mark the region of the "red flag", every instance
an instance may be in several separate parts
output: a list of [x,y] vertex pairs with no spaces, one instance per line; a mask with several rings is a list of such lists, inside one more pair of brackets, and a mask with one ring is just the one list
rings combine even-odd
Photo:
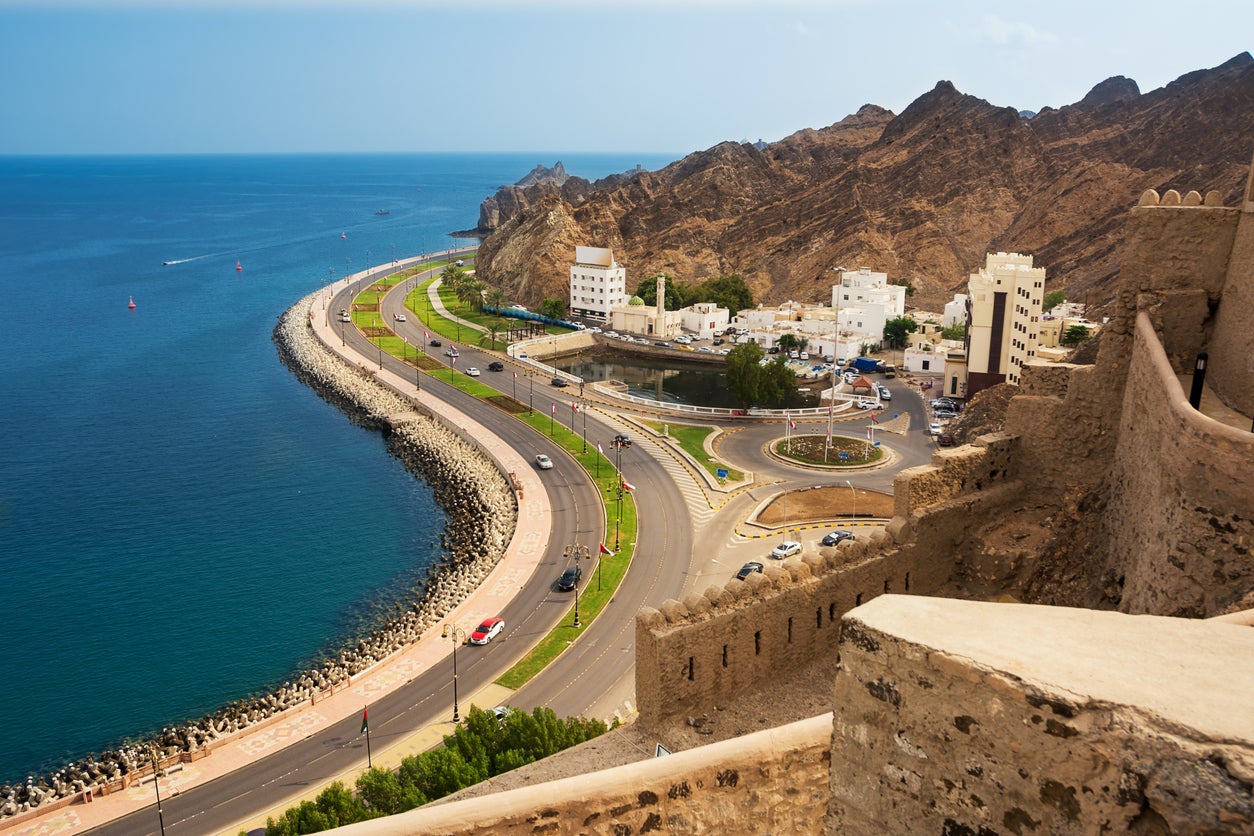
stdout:
[[556,411],[556,406],[555,402],[551,402],[551,412],[554,416]]
[[428,339],[429,338],[429,334],[425,329],[424,331],[424,340]]
[[796,429],[796,424],[794,420],[789,419],[788,423],[791,430],[792,429]]
[[878,423],[878,420],[877,415],[875,411],[872,411],[870,417],[873,423]]
[[455,355],[450,358],[450,363],[451,365],[455,365],[458,359],[456,355]]
[[363,714],[361,726],[359,733],[363,733],[367,732],[368,728],[368,709],[363,709]]
[[579,411],[579,408],[576,402],[571,402],[571,405],[572,411],[577,412]]
[[604,455],[603,451],[602,446],[599,442],[597,445],[597,449],[599,454]]
[[599,546],[600,553],[604,555],[613,556],[615,553],[606,547],[604,543],[601,543]]
[[513,378],[516,380],[518,376],[517,371],[513,372]]
[[404,336],[403,337],[403,341],[407,344],[408,344],[408,338]]
[[622,482],[622,488],[630,492],[636,490],[635,486],[631,484],[624,479]]

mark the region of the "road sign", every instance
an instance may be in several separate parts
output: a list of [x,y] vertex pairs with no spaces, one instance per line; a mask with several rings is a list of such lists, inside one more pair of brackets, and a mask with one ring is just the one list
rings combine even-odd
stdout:
[[717,468],[716,473],[717,477],[721,479],[725,479],[728,477],[729,473],[728,469],[722,468]]
[[850,458],[850,454],[846,452],[841,452],[840,451],[839,456],[842,460],[847,460]]

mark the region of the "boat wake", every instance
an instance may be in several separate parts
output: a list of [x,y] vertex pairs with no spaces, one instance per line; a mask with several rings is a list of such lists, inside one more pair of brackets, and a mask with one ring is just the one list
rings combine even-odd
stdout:
[[163,261],[163,266],[168,266],[186,263],[202,259],[207,255],[198,256],[189,258]]

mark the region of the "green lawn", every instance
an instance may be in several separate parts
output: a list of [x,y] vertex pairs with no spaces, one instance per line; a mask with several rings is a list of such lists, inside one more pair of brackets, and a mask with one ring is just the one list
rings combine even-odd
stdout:
[[[721,467],[728,471],[727,481],[739,481],[743,479],[744,474],[720,461],[711,461],[704,445],[705,440],[716,432],[716,428],[703,425],[690,425],[669,423],[665,425],[669,436],[677,441],[686,454],[702,466],[713,476],[717,476],[717,470]],[[660,434],[664,426],[661,422],[643,421]]]

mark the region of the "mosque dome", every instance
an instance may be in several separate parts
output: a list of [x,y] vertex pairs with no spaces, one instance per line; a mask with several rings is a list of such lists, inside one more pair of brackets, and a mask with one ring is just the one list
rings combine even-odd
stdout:
[[629,299],[628,304],[630,306],[644,306],[645,304],[644,300],[638,296],[633,296]]

